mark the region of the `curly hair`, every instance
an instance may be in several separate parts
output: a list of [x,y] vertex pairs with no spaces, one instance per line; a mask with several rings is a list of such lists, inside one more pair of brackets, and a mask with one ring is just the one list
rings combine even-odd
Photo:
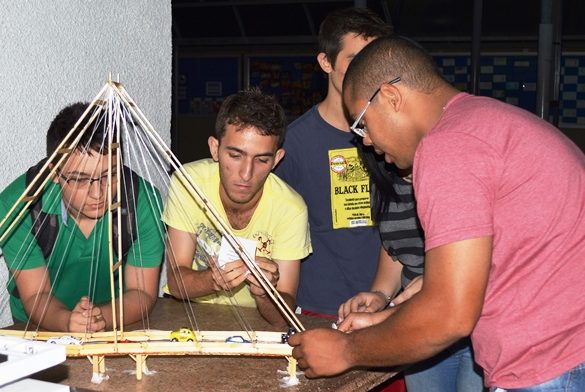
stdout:
[[267,136],[278,136],[278,148],[282,146],[284,139],[286,124],[287,120],[283,109],[274,96],[263,94],[259,88],[251,88],[239,92],[228,97],[222,104],[218,113],[215,126],[216,136],[219,141],[225,134],[227,125],[235,125],[238,131],[251,126],[256,128],[260,134]]

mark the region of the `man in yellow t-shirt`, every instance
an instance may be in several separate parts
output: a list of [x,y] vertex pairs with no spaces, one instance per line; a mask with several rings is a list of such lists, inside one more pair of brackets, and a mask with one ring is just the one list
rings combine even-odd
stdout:
[[[282,146],[286,121],[284,111],[273,97],[262,94],[259,90],[247,90],[228,97],[221,106],[216,123],[216,136],[210,137],[208,141],[212,158],[189,163],[183,167],[232,229],[237,237],[254,241],[256,262],[290,307],[294,309],[299,278],[300,260],[311,252],[307,208],[302,198],[283,181],[270,172],[284,156]],[[198,204],[190,195],[178,177],[174,175],[162,219],[168,226],[167,255],[168,265],[167,276],[169,292],[175,297],[215,303],[234,303],[241,306],[256,306],[263,317],[274,326],[284,327],[287,323],[258,282],[250,275],[244,262],[238,259],[219,266],[216,257],[221,246],[221,235]]]

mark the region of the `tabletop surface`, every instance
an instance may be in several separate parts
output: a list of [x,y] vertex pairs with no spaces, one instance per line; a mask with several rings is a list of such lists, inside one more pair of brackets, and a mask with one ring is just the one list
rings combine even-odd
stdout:
[[[289,392],[314,391],[366,391],[390,378],[394,373],[384,370],[369,371],[365,370],[354,370],[337,377],[310,380],[302,376],[298,385],[285,388],[280,386],[282,376],[278,370],[286,370],[287,362],[285,358],[273,357],[216,356],[151,356],[147,358],[146,365],[151,374],[145,374],[140,382],[135,375],[135,362],[129,357],[105,357],[106,372],[109,378],[98,384],[91,383],[92,373],[92,366],[87,358],[69,358],[62,364],[37,374],[35,378],[47,381],[64,384],[81,390],[110,391],[186,391],[190,390],[203,391],[274,391],[281,390]],[[185,303],[169,298],[160,298],[146,324],[134,325],[127,327],[127,331],[147,328],[165,330],[171,330],[190,325]],[[221,305],[193,304],[194,313],[199,330],[242,330],[233,307]],[[268,331],[273,330],[254,308],[239,308],[241,314],[253,329]],[[330,326],[332,321],[315,317],[299,316],[306,329]]]

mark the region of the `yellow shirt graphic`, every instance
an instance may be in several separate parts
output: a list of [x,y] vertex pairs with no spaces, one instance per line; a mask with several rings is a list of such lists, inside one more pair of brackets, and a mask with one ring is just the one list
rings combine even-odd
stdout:
[[332,150],[328,151],[329,157],[331,188],[332,225],[334,229],[343,228],[348,228],[373,225],[371,218],[370,196],[369,183],[369,176],[358,154],[357,147]]

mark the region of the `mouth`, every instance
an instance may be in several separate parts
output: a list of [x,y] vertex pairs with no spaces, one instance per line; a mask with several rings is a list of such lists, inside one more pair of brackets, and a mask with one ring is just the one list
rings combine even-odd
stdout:
[[251,187],[250,185],[240,184],[234,184],[232,191],[236,194],[247,197],[251,192]]
[[85,207],[86,209],[95,210],[100,210],[104,208],[105,206],[105,202],[101,202],[103,203],[91,204],[86,204]]

